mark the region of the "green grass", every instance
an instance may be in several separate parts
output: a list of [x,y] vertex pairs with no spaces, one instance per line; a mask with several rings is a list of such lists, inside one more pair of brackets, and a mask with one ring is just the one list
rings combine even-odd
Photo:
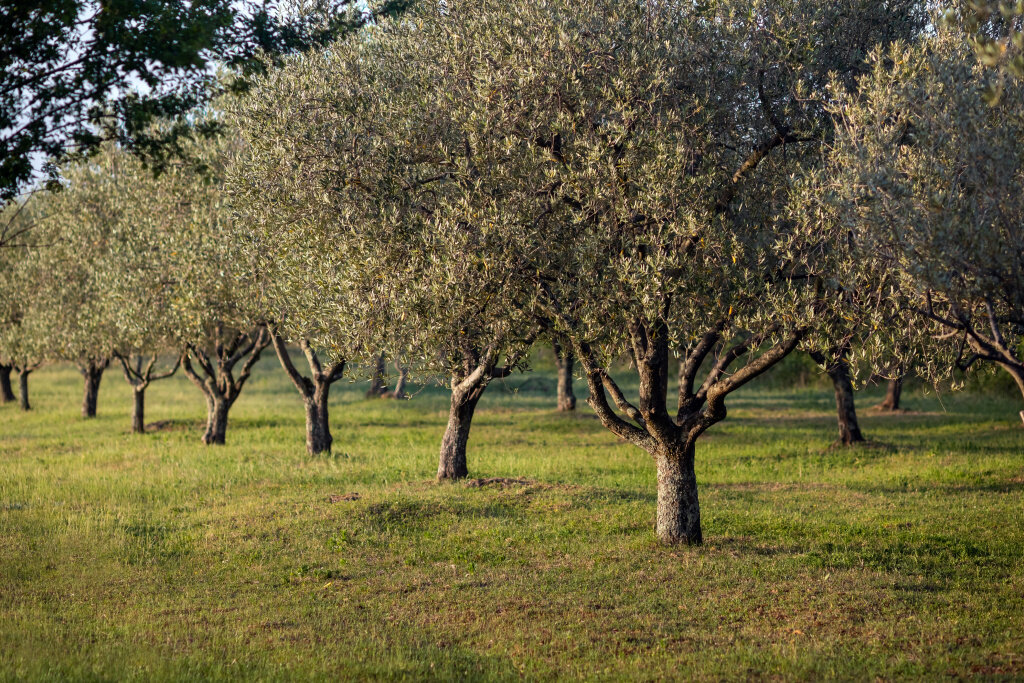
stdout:
[[205,448],[198,441],[204,408],[199,392],[180,378],[156,384],[149,393],[148,420],[173,420],[169,428],[143,436],[128,434],[130,395],[119,373],[109,372],[101,389],[99,418],[79,418],[80,376],[63,366],[33,375],[34,412],[0,408],[0,679],[510,679],[519,678],[654,679],[873,679],[961,677],[1024,679],[1024,438],[1013,397],[907,395],[908,414],[884,417],[865,409],[880,398],[878,390],[858,397],[871,447],[835,451],[831,396],[827,389],[747,390],[731,401],[730,417],[699,443],[698,456],[706,545],[696,549],[659,547],[653,536],[654,467],[644,454],[606,433],[584,404],[573,417],[554,413],[550,376],[529,380],[533,391],[511,392],[528,379],[518,376],[488,390],[476,415],[470,446],[471,477],[528,477],[529,485],[473,487],[431,482],[447,409],[444,392],[425,389],[408,402],[364,401],[362,385],[343,384],[333,393],[334,456],[310,459],[304,451],[301,403],[272,357],[266,358],[232,412],[226,448]]

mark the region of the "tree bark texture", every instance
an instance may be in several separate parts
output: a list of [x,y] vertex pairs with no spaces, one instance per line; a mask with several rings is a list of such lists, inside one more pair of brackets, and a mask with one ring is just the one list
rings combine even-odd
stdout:
[[31,410],[29,395],[29,376],[33,370],[25,369],[19,371],[19,392],[20,406],[23,411],[27,411]]
[[825,366],[826,371],[833,383],[837,412],[837,419],[839,435],[838,442],[843,445],[850,445],[866,441],[860,430],[856,412],[853,387],[846,358],[847,350],[841,348],[836,359],[827,362],[823,354],[815,352],[810,354],[817,364]]
[[346,363],[342,359],[327,366],[323,366],[317,353],[305,339],[299,340],[299,346],[305,357],[310,370],[310,377],[302,376],[292,361],[284,339],[276,329],[271,332],[271,339],[280,363],[298,391],[304,403],[306,420],[306,442],[307,452],[311,455],[330,453],[333,440],[329,425],[329,393],[331,384],[342,377]]
[[449,418],[440,449],[437,481],[462,479],[468,476],[467,457],[467,449],[472,419],[478,402],[486,387],[486,382],[482,382],[465,391],[453,391],[451,399]]
[[226,431],[229,411],[233,402],[223,397],[207,396],[207,421],[205,430],[201,438],[202,442],[207,445],[224,445],[226,441]]
[[686,446],[666,449],[655,456],[657,471],[657,508],[655,528],[657,538],[663,543],[671,545],[681,544],[688,545],[698,545],[702,543],[702,535],[699,503],[695,469],[694,446],[690,444]]
[[145,431],[145,396],[146,386],[133,387],[133,407],[131,431],[138,434],[143,434]]
[[[207,403],[207,426],[200,440],[206,445],[221,445],[225,444],[228,413],[251,375],[252,368],[259,359],[262,352],[271,342],[271,334],[261,325],[246,332],[226,333],[223,325],[217,328],[211,353],[198,345],[190,344],[181,355],[181,366],[189,380],[203,392]],[[240,361],[242,364],[237,379],[233,371]],[[193,365],[193,360],[199,368],[198,373]]]
[[901,410],[901,397],[904,378],[900,378],[888,380],[887,385],[886,397],[878,408],[883,411],[896,412]]
[[573,390],[574,357],[571,350],[562,348],[556,341],[553,345],[556,357],[557,375],[557,410],[563,412],[575,411],[576,399]]
[[79,364],[79,368],[84,380],[84,388],[81,412],[83,418],[91,418],[97,415],[98,394],[103,373],[109,364],[109,359],[98,361],[90,359]]
[[0,404],[4,404],[16,401],[11,382],[11,374],[13,369],[11,365],[0,364]]

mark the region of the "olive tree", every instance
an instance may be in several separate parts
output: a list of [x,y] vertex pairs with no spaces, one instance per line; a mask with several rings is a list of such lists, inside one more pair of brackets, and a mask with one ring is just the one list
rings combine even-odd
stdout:
[[[496,269],[501,282],[499,305],[523,325],[538,318],[572,345],[590,389],[590,403],[607,429],[653,456],[658,478],[657,536],[666,543],[700,543],[702,538],[695,468],[697,438],[726,417],[726,398],[800,347],[830,348],[848,332],[841,313],[859,295],[834,278],[833,250],[797,228],[787,210],[795,173],[821,162],[821,143],[831,136],[834,124],[825,106],[829,78],[838,72],[851,86],[870,46],[915,31],[921,22],[915,3],[715,2],[702,4],[589,0],[585,2],[446,2],[443,7],[426,6],[379,38],[414,75],[414,103],[383,133],[405,165],[389,175],[412,195],[428,180],[429,190],[402,224],[413,245],[428,241],[443,262],[481,262],[480,270]],[[631,400],[613,376],[623,358],[638,383],[638,400]],[[669,411],[669,365],[674,354],[680,357],[676,407]],[[444,308],[423,318],[444,320],[452,292],[427,290]],[[444,340],[454,331],[442,325],[428,328]]]
[[422,38],[413,21],[388,23],[323,54],[297,59],[261,83],[231,114],[247,146],[232,175],[232,189],[264,268],[273,274],[263,291],[274,320],[286,328],[287,337],[320,349],[337,359],[357,360],[374,369],[387,356],[400,358],[425,378],[448,375],[452,392],[449,419],[439,455],[438,480],[467,476],[466,451],[472,418],[481,395],[490,381],[508,375],[522,361],[533,335],[529,321],[508,301],[529,296],[521,290],[523,280],[509,277],[520,264],[511,252],[505,258],[481,257],[490,240],[486,220],[464,220],[447,211],[462,202],[470,171],[465,156],[446,152],[451,145],[463,150],[462,140],[451,138],[441,110],[432,116],[419,104],[430,95],[432,74],[410,68]]
[[206,445],[225,444],[229,412],[250,378],[253,367],[271,341],[271,335],[262,319],[253,319],[249,281],[254,274],[246,269],[239,255],[240,243],[225,191],[228,169],[239,153],[237,137],[230,135],[205,144],[191,154],[204,160],[206,173],[183,172],[167,191],[181,203],[179,218],[174,224],[172,266],[175,282],[170,305],[175,335],[182,345],[181,366],[186,376],[205,396],[207,407],[207,421],[202,440]]
[[898,349],[894,362],[936,380],[948,375],[952,367],[969,368],[979,361],[993,363],[1010,374],[1024,394],[1024,366],[1020,353],[1024,332],[1024,203],[1020,190],[1024,175],[1024,82],[975,57],[959,29],[949,27],[919,43],[877,52],[858,92],[837,97],[836,111],[842,118],[840,133],[828,153],[833,162],[813,190],[822,199],[821,224],[847,237],[856,269],[850,271],[878,294],[874,314],[879,321],[901,321],[887,326],[874,350]]
[[[14,400],[10,379],[12,371],[18,374],[20,407],[26,411],[31,409],[29,390],[29,376],[42,365],[48,354],[45,322],[39,313],[37,294],[40,286],[55,275],[40,267],[39,245],[27,245],[19,248],[0,250],[0,379],[6,379],[6,385],[3,389],[4,403]],[[35,203],[10,203],[0,211],[0,219],[17,231],[33,229],[38,218]]]

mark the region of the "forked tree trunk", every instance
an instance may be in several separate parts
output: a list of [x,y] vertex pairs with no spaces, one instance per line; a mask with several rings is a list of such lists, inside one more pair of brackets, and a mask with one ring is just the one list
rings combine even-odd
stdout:
[[669,448],[655,455],[657,470],[657,508],[655,528],[657,538],[663,543],[673,545],[677,544],[698,545],[702,543],[702,536],[699,499],[695,473],[694,452],[693,443],[684,446]]
[[30,370],[21,370],[19,373],[19,392],[20,406],[23,411],[29,411],[31,408],[29,397],[29,376],[32,371]]
[[0,404],[4,404],[15,401],[15,397],[11,382],[11,374],[13,369],[11,365],[6,365],[0,364]]
[[557,375],[557,409],[563,412],[574,411],[576,404],[576,399],[573,390],[574,356],[570,350],[563,349],[555,342],[553,346],[556,355]]
[[896,412],[902,409],[900,405],[903,382],[903,377],[896,379],[892,379],[887,382],[887,389],[885,398],[878,408],[883,411]]
[[84,386],[83,399],[81,413],[83,418],[91,418],[96,416],[98,400],[98,394],[104,370],[106,369],[108,362],[97,363],[90,361],[84,365],[80,365],[80,371],[84,379]]
[[486,386],[485,382],[467,391],[460,393],[452,392],[450,411],[447,427],[441,444],[437,477],[437,481],[462,479],[468,476],[467,459],[466,455],[472,419],[478,402]]
[[132,423],[131,432],[141,434],[145,432],[145,396],[146,386],[133,386],[133,404]]
[[306,440],[307,450],[310,455],[325,453],[330,453],[333,439],[330,432],[329,423],[328,403],[330,383],[321,383],[315,390],[311,396],[303,398],[306,417]]
[[228,413],[232,403],[225,398],[214,396],[207,396],[207,406],[208,410],[206,428],[202,437],[202,443],[209,445],[224,445],[226,441],[226,431],[228,420]]

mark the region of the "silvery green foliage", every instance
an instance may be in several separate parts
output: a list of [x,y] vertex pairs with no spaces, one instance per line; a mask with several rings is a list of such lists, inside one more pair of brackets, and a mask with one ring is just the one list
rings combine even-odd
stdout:
[[169,349],[176,351],[181,336],[171,303],[181,299],[176,275],[180,251],[188,247],[181,241],[192,221],[193,194],[189,191],[199,179],[186,167],[173,167],[157,178],[125,150],[107,143],[88,161],[67,164],[61,170],[65,185],[57,192],[35,194],[29,208],[36,226],[31,234],[38,247],[27,252],[37,275],[29,293],[39,324],[39,347],[48,357],[83,362],[104,360],[115,354],[151,353]]
[[[872,71],[861,81],[859,94],[840,97],[835,110],[843,117],[840,132],[830,154],[833,163],[828,180],[819,184],[824,225],[833,220],[835,230],[849,236],[851,277],[859,277],[870,294],[878,333],[867,348],[878,353],[903,349],[902,363],[917,364],[930,378],[946,378],[953,366],[968,367],[977,359],[999,363],[1024,383],[1019,351],[1024,328],[1024,169],[1024,81],[1005,77],[996,66],[976,59],[962,33],[950,27],[914,46],[901,45],[874,55]],[[998,83],[1001,94],[997,101],[987,96]]]
[[433,220],[454,202],[467,173],[449,153],[450,133],[438,125],[444,113],[420,117],[428,108],[423,99],[434,96],[429,74],[416,72],[412,59],[424,37],[408,22],[396,22],[351,40],[322,55],[301,58],[270,77],[229,111],[247,146],[235,167],[230,185],[240,222],[248,228],[245,250],[259,275],[259,298],[269,318],[279,321],[290,338],[306,338],[337,356],[368,360],[386,348],[391,355],[418,358],[418,369],[433,372],[463,371],[468,358],[493,365],[500,352],[513,349],[527,322],[509,302],[521,281],[508,279],[508,271],[479,257],[484,235],[481,229],[464,230],[454,219]]
[[755,3],[537,2],[427,2],[400,20],[386,23],[319,56],[303,57],[270,76],[234,114],[249,148],[248,159],[231,181],[265,267],[287,276],[268,278],[267,296],[301,332],[341,348],[364,329],[349,324],[347,297],[355,290],[381,329],[402,333],[401,345],[434,369],[461,360],[464,347],[493,348],[524,337],[538,315],[587,344],[604,364],[633,349],[635,325],[655,326],[678,351],[720,327],[721,343],[756,336],[759,347],[828,321],[814,274],[820,271],[776,217],[792,172],[816,158],[814,142],[828,135],[821,94],[831,71],[852,77],[870,45],[907,32],[917,19],[908,3],[764,1]]
[[[23,369],[37,367],[47,356],[44,321],[36,312],[36,285],[45,274],[40,273],[38,255],[35,245],[41,236],[35,231],[37,219],[34,198],[40,195],[33,195],[29,200],[9,203],[0,210],[0,218],[6,234],[13,236],[10,242],[19,246],[0,249],[0,363]],[[30,232],[33,239],[27,239]]]

